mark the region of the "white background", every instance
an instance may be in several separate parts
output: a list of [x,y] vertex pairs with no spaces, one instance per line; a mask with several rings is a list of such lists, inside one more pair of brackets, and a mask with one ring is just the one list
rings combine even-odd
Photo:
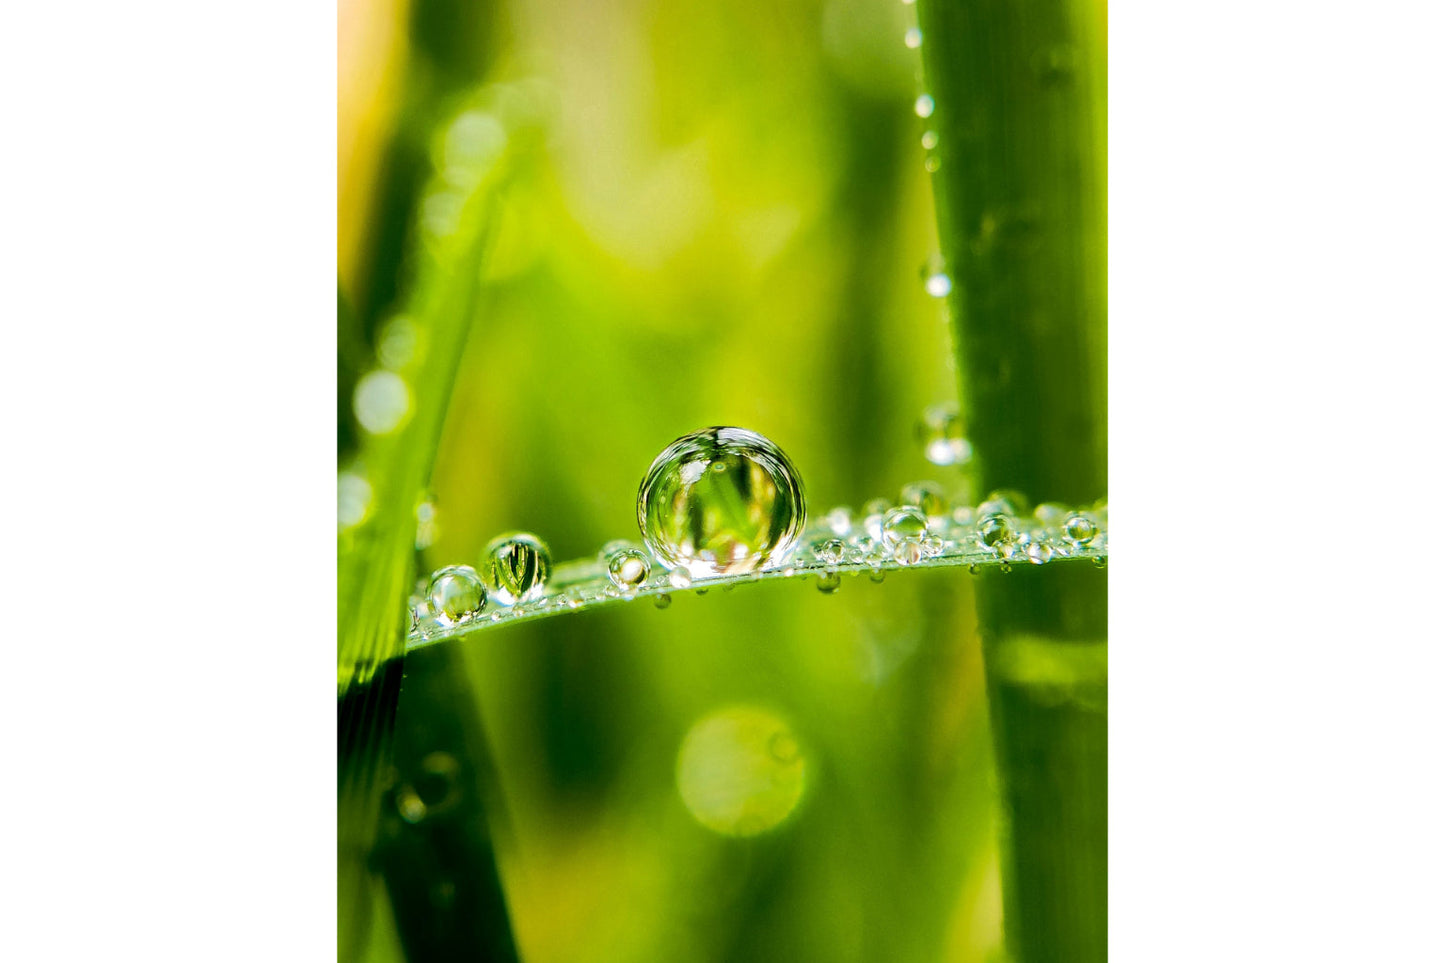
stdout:
[[[1,636],[3,640],[0,956],[6,959],[328,959],[335,942],[334,526],[335,8],[265,1],[241,5],[162,3],[9,4],[0,16],[0,240]],[[1432,5],[1262,2],[1196,5],[1123,2],[1111,9],[1111,950],[1114,961],[1441,959],[1445,617],[1441,615],[1443,296],[1442,16]]]

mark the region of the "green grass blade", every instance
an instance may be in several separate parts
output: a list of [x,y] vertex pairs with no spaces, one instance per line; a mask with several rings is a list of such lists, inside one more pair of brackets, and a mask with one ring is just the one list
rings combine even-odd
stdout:
[[[1036,500],[1089,503],[1107,492],[1106,6],[1096,0],[918,0],[925,78],[935,106],[929,122],[938,135],[935,188],[942,252],[953,283],[950,302],[963,409],[981,488],[1020,489]],[[1106,955],[1106,662],[1107,596],[1104,572],[1081,566],[1052,566],[981,583],[979,595],[1006,830],[1006,927],[1012,953],[1024,963],[1103,960]],[[1053,667],[1043,678],[1014,670],[1020,645],[1028,648],[1032,662]],[[1068,681],[1059,697],[1059,674]]]

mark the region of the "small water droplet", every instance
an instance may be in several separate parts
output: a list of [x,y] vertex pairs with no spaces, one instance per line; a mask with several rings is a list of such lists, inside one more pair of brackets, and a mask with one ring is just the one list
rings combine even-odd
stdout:
[[841,539],[833,538],[815,542],[812,548],[813,554],[821,561],[827,564],[837,564],[842,560],[845,550],[845,544]]
[[551,556],[547,545],[531,533],[517,532],[498,536],[489,543],[483,553],[482,565],[485,581],[502,604],[512,605],[533,601],[542,595],[545,584],[551,573]]
[[905,32],[904,39],[905,46],[910,49],[916,49],[921,46],[923,38],[921,30],[916,27],[912,27]]
[[1064,523],[1064,533],[1066,538],[1076,546],[1083,546],[1089,544],[1095,537],[1098,531],[1097,526],[1088,516],[1076,513],[1070,516]]
[[828,571],[818,575],[817,587],[819,591],[825,594],[833,594],[839,587],[841,583],[840,575],[835,571]]
[[850,509],[844,506],[840,506],[832,509],[824,516],[824,523],[827,528],[836,535],[843,536],[849,534],[852,528],[852,514]]
[[870,572],[869,577],[870,581],[881,584],[885,580],[886,574],[881,568],[877,569],[874,569]]
[[885,517],[882,528],[884,541],[890,547],[895,548],[902,542],[915,542],[928,534],[928,524],[926,515],[918,506],[905,505],[890,510]]
[[401,376],[389,370],[375,370],[364,375],[358,382],[353,393],[353,410],[359,424],[369,433],[379,435],[387,434],[399,428],[411,412],[411,395],[407,384]]
[[661,609],[667,609],[672,603],[672,599],[670,595],[665,593],[654,596],[653,603],[656,608]]
[[685,589],[691,586],[692,582],[692,578],[689,572],[683,568],[677,568],[668,573],[668,582],[673,588],[680,589]]
[[981,539],[985,545],[996,550],[1013,542],[1016,534],[1012,522],[1008,516],[1002,513],[995,512],[980,516],[977,523],[977,530]]
[[1007,574],[1012,571],[1012,567],[1009,561],[1005,561],[1000,564],[999,569],[1002,573]]
[[923,133],[921,140],[922,147],[926,150],[933,150],[938,146],[939,140],[939,136],[937,132],[933,130],[928,130]]
[[643,584],[651,574],[651,562],[645,553],[627,543],[614,547],[605,555],[608,577],[614,586],[625,591],[633,591]]
[[980,517],[984,515],[995,513],[1001,513],[1017,517],[1023,517],[1029,513],[1031,506],[1027,498],[1021,493],[1011,490],[996,490],[988,495],[984,502],[978,506],[977,513]]
[[944,541],[941,537],[934,535],[929,535],[920,540],[920,544],[923,551],[923,555],[930,558],[939,556],[943,553],[945,545]]
[[917,435],[923,447],[925,458],[933,464],[945,467],[964,464],[972,458],[972,447],[964,436],[963,422],[956,404],[951,402],[932,405],[925,409],[916,429]]
[[906,485],[901,489],[900,500],[902,505],[919,507],[926,516],[933,517],[942,516],[948,507],[940,485],[930,481],[918,481]]
[[487,602],[487,594],[480,576],[471,566],[456,565],[445,567],[436,571],[429,582],[426,594],[429,612],[442,626],[454,625],[473,617],[483,611]]
[[418,504],[415,511],[417,526],[414,542],[414,546],[419,552],[433,546],[440,533],[439,514],[434,498],[427,497]]
[[1035,540],[1029,542],[1025,549],[1025,553],[1030,562],[1034,564],[1043,564],[1051,560],[1054,555],[1054,550],[1047,542]]
[[925,93],[920,95],[915,99],[914,110],[915,114],[921,118],[927,118],[931,117],[935,109],[935,103],[931,95]]
[[654,460],[639,491],[637,511],[643,538],[651,552],[669,568],[685,568],[694,576],[742,573],[785,557],[797,542],[807,515],[799,473],[779,447],[760,434],[740,428],[716,427],[695,432],[674,441]]
[[925,281],[925,288],[928,294],[935,298],[944,298],[952,291],[952,281],[948,274],[939,272],[929,275]]

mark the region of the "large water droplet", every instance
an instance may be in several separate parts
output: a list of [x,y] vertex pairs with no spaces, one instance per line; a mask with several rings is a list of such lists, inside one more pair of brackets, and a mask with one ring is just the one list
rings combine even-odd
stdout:
[[805,500],[798,472],[779,447],[760,434],[735,427],[714,427],[695,432],[674,441],[654,460],[639,490],[637,512],[643,539],[654,555],[671,569],[683,568],[695,578],[751,571],[785,557],[796,543],[806,518]]
[[520,532],[498,536],[488,544],[483,554],[483,572],[486,582],[501,603],[509,605],[535,600],[541,595],[551,572],[551,558],[549,548],[533,534]]
[[430,612],[439,624],[449,626],[470,619],[484,610],[487,600],[487,594],[478,573],[471,566],[455,565],[436,570],[428,585],[426,595]]

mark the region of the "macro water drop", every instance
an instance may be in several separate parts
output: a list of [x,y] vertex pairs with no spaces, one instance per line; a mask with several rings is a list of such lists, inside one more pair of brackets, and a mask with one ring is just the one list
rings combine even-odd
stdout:
[[483,553],[483,575],[488,586],[501,603],[511,605],[534,600],[540,596],[550,575],[552,562],[549,549],[539,538],[529,533],[519,532],[498,536],[489,543]]
[[674,441],[653,461],[638,492],[637,517],[643,540],[655,557],[671,570],[683,570],[692,578],[749,572],[785,558],[798,541],[806,519],[805,499],[799,473],[781,449],[761,434],[736,427],[714,427],[688,434]]
[[613,585],[624,591],[633,591],[640,587],[647,579],[651,573],[651,561],[643,551],[626,542],[611,543],[603,548],[603,558],[609,579]]
[[1084,546],[1091,542],[1097,534],[1098,530],[1096,525],[1088,516],[1076,513],[1070,516],[1064,523],[1064,533],[1066,538],[1076,546]]
[[443,626],[450,626],[471,618],[483,611],[487,602],[487,594],[481,578],[472,566],[454,565],[437,570],[433,575],[426,590],[426,603],[431,615]]

